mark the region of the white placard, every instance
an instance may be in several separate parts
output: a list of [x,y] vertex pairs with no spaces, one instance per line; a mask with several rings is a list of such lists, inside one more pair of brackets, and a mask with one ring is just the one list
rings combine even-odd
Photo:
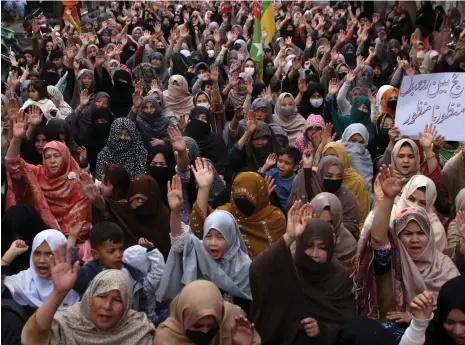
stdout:
[[396,111],[395,125],[400,129],[401,135],[407,135],[414,139],[418,138],[418,133],[423,131],[426,124],[432,123],[436,125],[439,135],[445,136],[446,140],[455,141],[465,141],[465,73],[437,73],[435,74],[420,74],[412,76],[404,76],[401,86]]

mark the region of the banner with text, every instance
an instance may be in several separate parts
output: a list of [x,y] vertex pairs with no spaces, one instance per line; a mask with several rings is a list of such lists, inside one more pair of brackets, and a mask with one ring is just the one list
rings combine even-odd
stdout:
[[439,135],[445,136],[446,140],[453,141],[465,141],[465,73],[438,73],[436,74],[420,74],[412,76],[404,76],[401,86],[396,112],[395,124],[400,130],[401,135],[407,135],[414,139],[418,138],[418,133],[423,131],[426,124],[433,123],[437,128]]

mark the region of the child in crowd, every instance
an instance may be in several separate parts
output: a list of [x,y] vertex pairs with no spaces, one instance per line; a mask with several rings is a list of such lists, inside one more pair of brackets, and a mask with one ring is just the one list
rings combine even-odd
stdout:
[[139,269],[127,264],[123,263],[124,239],[124,234],[121,228],[115,223],[104,221],[95,225],[90,232],[89,237],[93,259],[81,267],[78,273],[78,277],[73,289],[80,294],[83,295],[96,275],[106,269],[113,269],[124,270],[131,276],[133,291],[133,302],[132,309],[148,314],[149,307],[147,297],[144,290],[144,286],[145,274]]
[[155,248],[153,243],[148,241],[146,238],[140,238],[138,242],[139,244],[127,248],[124,252],[122,260],[124,265],[128,265],[130,267],[137,267],[145,276],[143,280],[143,288],[148,300],[148,315],[150,320],[157,325],[164,321],[168,315],[168,309],[158,308],[156,312],[156,295],[165,267],[165,262],[163,256],[158,249]]
[[265,176],[270,176],[273,180],[276,187],[275,191],[280,201],[281,205],[284,209],[291,191],[295,176],[302,158],[302,155],[297,148],[288,146],[281,151],[277,156],[275,153],[269,155],[264,165],[259,169],[259,173]]

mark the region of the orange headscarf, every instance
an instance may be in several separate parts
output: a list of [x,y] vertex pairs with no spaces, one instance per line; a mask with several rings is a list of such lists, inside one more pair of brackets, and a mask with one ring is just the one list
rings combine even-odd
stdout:
[[382,114],[389,114],[395,117],[395,111],[391,110],[388,106],[387,103],[391,96],[396,95],[398,98],[399,96],[399,89],[397,88],[391,88],[387,90],[386,90],[383,95],[381,101],[381,106]]

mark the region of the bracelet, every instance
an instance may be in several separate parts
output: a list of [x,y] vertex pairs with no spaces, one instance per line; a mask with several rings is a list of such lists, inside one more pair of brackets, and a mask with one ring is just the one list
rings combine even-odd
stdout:
[[8,265],[12,265],[10,264],[12,263],[5,260],[3,258],[0,260],[8,264]]

